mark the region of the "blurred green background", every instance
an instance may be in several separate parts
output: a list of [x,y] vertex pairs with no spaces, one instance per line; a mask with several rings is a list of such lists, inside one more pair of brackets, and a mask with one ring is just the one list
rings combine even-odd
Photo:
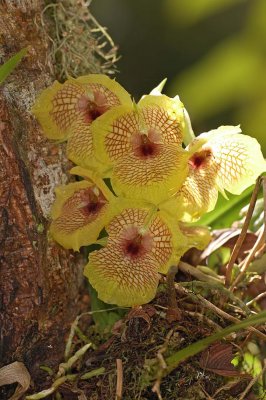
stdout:
[[168,78],[165,93],[171,96],[178,94],[190,113],[195,134],[226,124],[241,124],[243,132],[255,137],[259,140],[266,156],[265,128],[266,124],[266,0],[93,0],[91,6],[92,13],[101,24],[107,27],[108,31],[119,48],[120,59],[117,64],[118,71],[117,80],[138,100],[142,94],[147,93],[164,78]]

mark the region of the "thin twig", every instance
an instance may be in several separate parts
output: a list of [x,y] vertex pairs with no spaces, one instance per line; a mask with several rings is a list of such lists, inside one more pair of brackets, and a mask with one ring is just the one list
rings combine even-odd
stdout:
[[258,237],[253,247],[247,256],[244,261],[240,272],[232,284],[229,291],[233,291],[234,289],[241,280],[245,274],[250,264],[255,257],[257,252],[258,252],[263,245],[265,241],[265,226],[260,232]]
[[222,284],[223,282],[222,277],[221,279],[217,277],[217,278],[211,275],[208,275],[201,271],[195,267],[189,264],[182,261],[180,261],[178,266],[181,271],[185,273],[187,273],[198,279],[198,280],[211,283]]
[[262,292],[264,293],[261,293],[254,298],[245,304],[248,306],[249,306],[255,302],[259,301],[260,300],[265,297],[266,297],[266,292]]
[[168,333],[164,342],[164,343],[157,353],[157,357],[159,361],[160,365],[158,370],[157,375],[156,381],[152,388],[152,392],[156,393],[159,400],[163,400],[162,396],[161,395],[160,386],[163,375],[163,371],[167,368],[167,365],[163,357],[163,353],[167,350],[171,336],[172,336],[174,332],[172,328]]
[[222,330],[222,328],[217,324],[202,313],[200,313],[192,311],[187,311],[186,309],[185,314],[192,316],[193,317],[199,318],[197,319],[199,320],[206,323],[211,327],[218,331]]
[[[176,289],[183,294],[189,294],[197,298],[194,300],[199,302],[211,310],[216,314],[227,320],[237,323],[241,321],[237,318],[227,313],[219,308],[199,294],[195,295],[195,294],[190,292],[178,284],[175,284]],[[265,341],[266,341],[266,335],[261,332],[255,328],[253,327],[248,327],[247,330],[252,332],[261,338]]]
[[176,294],[174,282],[175,278],[175,276],[178,270],[178,266],[176,265],[172,266],[171,266],[167,274],[166,280],[167,284],[168,300],[169,307],[174,310],[177,306]]
[[260,373],[251,380],[244,391],[239,398],[239,400],[243,400],[247,397],[246,396],[252,387],[264,373],[266,370],[266,365],[265,363],[264,367]]
[[122,400],[123,381],[123,367],[122,360],[120,359],[116,359],[117,375],[116,395],[116,400]]
[[249,206],[243,226],[240,234],[236,243],[234,247],[229,261],[227,265],[226,272],[226,281],[225,279],[226,287],[230,285],[233,266],[236,260],[247,233],[248,228],[255,206],[259,191],[261,183],[262,178],[258,177],[252,194]]

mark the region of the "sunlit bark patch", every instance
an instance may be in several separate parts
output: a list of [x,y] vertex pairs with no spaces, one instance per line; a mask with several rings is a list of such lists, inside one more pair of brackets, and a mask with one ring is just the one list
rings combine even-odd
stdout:
[[50,229],[51,234],[55,240],[66,248],[72,248],[77,251],[81,246],[87,245],[94,242],[105,225],[110,220],[111,206],[109,202],[99,188],[91,182],[85,181],[81,181],[64,186],[57,189],[57,197],[52,210],[52,216],[53,220]]

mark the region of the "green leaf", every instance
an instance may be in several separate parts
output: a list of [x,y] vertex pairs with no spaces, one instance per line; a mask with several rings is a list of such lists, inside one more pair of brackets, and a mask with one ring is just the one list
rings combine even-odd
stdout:
[[215,229],[222,228],[226,228],[234,222],[239,219],[239,213],[242,208],[249,202],[254,186],[251,186],[244,191],[241,195],[228,195],[229,201],[220,195],[216,206],[214,210],[204,215],[195,225],[201,225],[210,226]]
[[[115,322],[122,318],[127,310],[118,308],[112,311],[109,311],[111,305],[105,303],[98,298],[96,290],[89,284],[89,291],[91,303],[91,307],[92,315],[93,319],[99,333],[102,334],[110,332]],[[103,311],[101,312],[94,312],[96,311]]]
[[252,316],[236,324],[231,325],[224,329],[208,337],[198,341],[188,346],[183,349],[178,351],[165,359],[167,366],[164,375],[168,374],[172,371],[182,362],[188,358],[202,351],[215,341],[223,339],[226,336],[234,332],[247,328],[251,326],[262,324],[266,322],[266,310],[254,316]]
[[25,56],[27,52],[27,48],[25,48],[21,50],[13,56],[6,62],[1,66],[0,67],[0,84],[2,84],[5,79],[12,73],[15,68],[19,63],[24,56]]

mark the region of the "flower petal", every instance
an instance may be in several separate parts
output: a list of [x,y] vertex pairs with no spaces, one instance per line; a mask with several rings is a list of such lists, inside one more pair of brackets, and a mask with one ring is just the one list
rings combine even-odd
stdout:
[[103,176],[105,175],[104,172],[106,170],[106,166],[96,159],[94,153],[93,142],[93,138],[91,132],[91,125],[89,125],[85,122],[81,120],[74,123],[71,128],[71,134],[68,140],[66,152],[69,159],[76,164],[82,167],[88,168],[96,171]]
[[178,213],[183,215],[179,218],[183,221],[187,222],[191,222],[195,221],[200,218],[203,214],[213,210],[216,204],[218,197],[218,191],[217,186],[215,180],[215,174],[206,169],[194,170],[190,168],[189,174],[178,193],[175,196],[176,207],[178,208]]
[[127,197],[145,200],[157,204],[172,196],[180,187],[186,178],[188,171],[188,153],[187,153],[174,144],[169,144],[165,145],[159,144],[152,144],[148,154],[143,154],[141,148],[136,150],[135,154],[129,154],[119,159],[115,165],[112,176],[112,184],[114,189],[117,194]]
[[158,271],[161,273],[166,273],[171,265],[177,263],[180,257],[184,252],[187,247],[187,239],[181,232],[176,218],[168,216],[166,212],[161,211],[157,212],[155,208],[151,208],[147,205],[142,204],[134,201],[134,206],[132,205],[133,201],[131,201],[131,206],[129,208],[130,200],[123,205],[124,209],[120,209],[120,213],[115,217],[106,228],[110,239],[114,240],[121,235],[123,236],[123,232],[130,227],[137,229],[144,234],[145,233],[150,236],[151,240],[150,254],[158,261]]
[[182,102],[171,99],[164,95],[158,96],[147,95],[142,98],[138,104],[132,107],[122,106],[108,112],[93,124],[92,131],[95,142],[96,155],[107,164],[112,165],[120,158],[133,152],[139,137],[147,135],[154,143],[161,144],[175,144],[181,146],[185,123]]
[[71,133],[70,129],[73,123],[82,119],[85,123],[90,124],[101,115],[111,108],[123,104],[131,104],[131,100],[129,95],[118,83],[104,75],[96,74],[80,77],[76,79],[70,78],[63,84],[56,82],[50,87],[43,91],[37,100],[32,110],[42,126],[45,134],[49,138],[63,140],[67,139]]
[[89,263],[86,265],[84,273],[89,280],[91,284],[97,291],[100,299],[107,303],[116,304],[120,306],[134,306],[147,303],[152,300],[155,296],[159,280],[159,275],[157,272],[157,261],[152,257],[139,258],[133,259],[125,258],[123,252],[121,252],[117,243],[110,241],[106,247],[91,253],[89,257]]
[[[240,194],[248,187],[255,183],[256,178],[262,173],[266,171],[266,163],[263,157],[260,146],[256,139],[246,135],[240,134],[241,131],[239,127],[229,126],[222,126],[217,129],[200,135],[195,141],[197,146],[201,145],[199,153],[209,151],[208,161],[204,167],[210,171],[213,175],[218,188],[222,193],[225,189],[233,194]],[[193,141],[188,148],[189,151],[193,151]]]
[[43,128],[45,136],[51,139],[65,140],[67,137],[67,131],[72,124],[80,115],[77,109],[77,105],[78,99],[84,95],[84,89],[73,80],[71,79],[62,84],[56,81],[54,82],[52,86],[44,90],[37,99],[32,109],[33,113]]
[[178,97],[170,98],[165,95],[146,95],[140,100],[138,104],[138,108],[142,110],[143,116],[145,122],[148,127],[156,130],[158,129],[161,135],[162,141],[164,143],[176,143],[181,145],[183,140],[183,130],[185,125],[184,116],[184,107],[182,103]]
[[190,248],[194,247],[200,250],[204,250],[211,240],[211,236],[209,228],[204,226],[190,226],[180,222],[179,224],[182,234],[186,236],[187,240],[187,250],[191,249]]
[[100,189],[96,186],[94,182],[84,180],[56,188],[56,198],[51,213],[53,220],[50,227],[50,232],[53,238],[65,248],[71,248],[78,251],[81,246],[88,245],[96,241],[100,232],[104,227],[113,217],[114,207],[111,201],[110,203]]
[[194,221],[200,217],[201,215],[214,209],[218,198],[218,190],[225,196],[225,190],[235,194],[239,194],[255,182],[257,177],[266,170],[266,163],[263,157],[260,147],[256,139],[240,134],[241,130],[238,126],[222,126],[217,129],[200,135],[186,148],[191,155],[189,159],[189,171],[188,176],[177,195],[176,200],[180,205],[183,212],[182,220],[189,222]]

